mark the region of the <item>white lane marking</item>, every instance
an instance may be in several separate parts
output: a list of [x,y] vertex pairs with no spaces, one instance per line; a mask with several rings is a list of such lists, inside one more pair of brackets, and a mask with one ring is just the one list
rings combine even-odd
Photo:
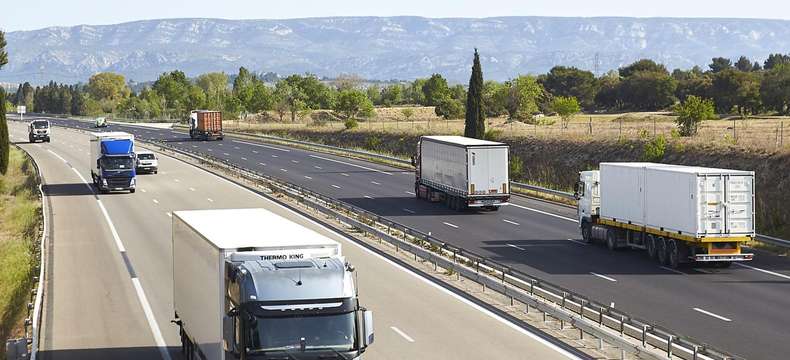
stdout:
[[216,144],[219,146],[223,146],[223,144],[221,143]]
[[58,154],[49,149],[46,150],[51,153],[65,163],[68,164],[68,161],[62,157]]
[[272,158],[278,158],[278,156],[276,155],[271,155]]
[[350,175],[346,173],[341,173],[342,176],[349,177]]
[[237,146],[235,146],[234,149],[238,150],[241,149]]
[[718,319],[727,322],[731,322],[732,320],[723,316],[698,308],[694,307],[693,310]]
[[375,199],[373,197],[366,195],[365,195],[362,197],[369,199]]
[[504,219],[503,218],[503,222],[504,222],[514,225],[519,226],[520,224],[516,222],[510,220]]
[[335,188],[340,189],[341,187],[337,185],[333,184],[331,186]]
[[164,340],[160,330],[157,325],[155,317],[142,287],[137,276],[131,279],[138,298],[141,304],[149,326],[153,334],[161,356],[166,360],[170,360],[171,358],[167,350],[167,346]]
[[140,191],[144,193],[148,192],[147,191],[147,190],[141,188]]
[[279,151],[284,152],[289,152],[291,151],[287,149],[283,149],[275,147],[259,144],[249,142],[234,140],[232,142],[244,144],[261,147]]
[[510,203],[509,206],[512,206],[530,211],[531,211],[546,215],[572,222],[578,222],[576,219],[570,218],[564,216],[558,215],[543,211],[535,209],[512,203]]
[[390,326],[390,330],[391,329],[396,333],[402,337],[409,342],[414,342],[416,341],[401,330],[394,326]]
[[764,273],[782,278],[790,280],[790,276],[775,272],[767,270],[736,262],[735,265],[736,265]]
[[120,252],[126,252],[124,245],[121,241],[116,229],[108,213],[101,200],[96,200],[101,211],[105,219],[105,220],[109,227],[114,240],[117,247]]
[[191,187],[187,188],[190,190],[188,191],[194,191],[192,192],[196,191],[195,188]]
[[223,153],[224,156],[229,156],[229,153]]
[[241,157],[242,160],[246,161],[249,160],[245,157]]
[[208,150],[207,148],[208,151],[213,152],[213,150],[209,148]]
[[159,201],[156,199],[151,200],[156,204],[159,204]]
[[318,166],[314,166],[314,168],[318,169],[322,169],[322,167]]
[[409,209],[403,208],[402,210],[409,213],[413,214],[417,212],[414,211]]
[[255,154],[258,154],[259,152],[255,150],[253,150],[251,151]]
[[292,163],[297,163],[298,165],[299,161],[297,160],[291,160]]
[[595,276],[599,277],[612,282],[617,282],[617,280],[613,278],[603,275],[593,272],[591,272],[589,273]]
[[259,161],[259,165],[263,166],[267,166],[266,165],[265,163],[260,163]]
[[312,180],[313,178],[309,176],[305,176],[303,177],[309,180]]
[[168,217],[172,217],[172,213],[170,212],[166,212],[166,214]]
[[342,164],[359,168],[371,171],[377,172],[388,175],[392,175],[392,173],[372,168],[359,165],[342,161],[323,157],[314,155],[308,155],[311,157],[328,161]]
[[375,181],[371,181],[371,184],[377,185],[381,185],[381,184]]
[[415,195],[415,193],[410,191],[406,191],[404,192],[411,195]]
[[572,239],[567,239],[567,240],[578,244],[585,245],[585,246],[590,244],[578,240]]
[[447,222],[443,222],[443,224],[449,226],[453,228],[459,228],[458,226]]
[[208,198],[206,199],[210,202],[214,202],[214,200],[210,198]]
[[682,272],[668,267],[662,266],[660,266],[661,269],[675,273],[683,275],[685,275],[686,274]]
[[507,243],[509,244],[505,244],[510,247],[515,248],[522,251],[526,251],[527,250],[519,246],[512,244],[511,244]]
[[181,181],[178,179],[174,179],[174,181],[178,183],[179,182]]
[[281,168],[280,170],[284,172],[287,172],[288,170]]
[[192,145],[193,148],[197,148],[197,146],[196,145]]

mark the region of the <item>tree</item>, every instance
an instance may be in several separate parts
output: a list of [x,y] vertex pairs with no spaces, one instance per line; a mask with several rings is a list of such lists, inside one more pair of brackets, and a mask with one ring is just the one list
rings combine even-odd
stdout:
[[749,72],[753,70],[753,64],[747,57],[743,56],[741,56],[735,64],[735,68],[741,71],[745,72]]
[[228,77],[225,73],[215,72],[209,73],[199,75],[195,83],[206,93],[206,108],[214,110],[219,110],[222,105],[222,99],[226,95],[228,88]]
[[233,82],[232,92],[239,100],[244,110],[251,111],[251,103],[253,95],[255,83],[258,79],[244,67],[240,67],[238,73]]
[[405,121],[409,121],[409,120],[414,114],[414,110],[411,108],[407,108],[409,107],[401,109],[401,113],[404,117]]
[[790,55],[786,55],[777,53],[775,54],[770,54],[768,58],[765,61],[763,67],[765,70],[769,70],[783,64],[790,64]]
[[341,74],[335,79],[334,84],[335,88],[339,91],[354,89],[360,88],[362,83],[363,83],[363,79],[359,75],[353,74]]
[[[311,74],[301,75],[293,74],[277,83],[283,82],[287,83],[294,91],[294,93],[299,95],[298,100],[311,109],[332,109],[335,98],[335,92],[331,88],[320,81],[316,76]],[[291,101],[290,104],[294,104],[298,101]]]
[[755,73],[748,73],[729,68],[714,74],[710,90],[710,93],[716,106],[716,110],[720,113],[730,113],[733,109],[742,115],[749,113],[754,113],[759,110],[760,102],[760,96],[759,92],[760,82],[759,75]]
[[124,76],[122,75],[110,72],[104,72],[92,75],[89,80],[87,89],[89,94],[97,101],[108,100],[116,102],[129,96],[131,91],[127,85]]
[[538,111],[538,99],[543,93],[543,89],[533,76],[522,75],[514,79],[509,80],[501,90],[498,96],[505,105],[510,120],[524,120],[531,118],[532,114]]
[[186,116],[186,112],[193,109],[186,109],[189,89],[191,85],[185,74],[181,71],[175,70],[169,73],[162,73],[152,86],[152,89],[164,98],[164,106],[165,111],[170,113],[171,116],[182,117]]
[[717,73],[722,71],[728,69],[732,68],[732,61],[729,59],[721,57],[717,57],[712,59],[712,63],[708,65],[710,66],[709,67],[713,73]]
[[613,70],[598,79],[598,92],[596,93],[595,100],[596,107],[602,109],[615,110],[623,107],[623,103],[619,93],[621,80],[618,72]]
[[648,59],[641,59],[627,66],[623,67],[619,69],[619,73],[620,77],[626,78],[631,76],[638,72],[651,72],[668,73],[666,67],[662,64],[658,64],[652,60]]
[[444,97],[435,107],[435,112],[437,116],[440,116],[446,119],[461,119],[464,115],[465,109],[463,103],[460,101],[450,97]]
[[[5,111],[0,111],[0,174],[5,175],[7,171],[9,162],[9,153],[10,149],[8,128]],[[5,104],[5,90],[0,87],[0,104]],[[0,53],[4,53],[4,41],[0,43]],[[1,67],[6,64],[1,64],[0,67]]]
[[426,106],[437,106],[444,98],[449,96],[450,90],[446,79],[445,79],[439,74],[434,74],[422,85],[422,92],[424,95],[424,101],[422,104]]
[[[291,115],[291,121],[295,122],[297,113],[306,107],[310,107],[307,101],[308,97],[299,86],[299,80],[294,81],[294,80],[289,81],[288,79],[294,79],[292,75],[276,84],[275,89],[275,96],[283,101],[287,110]],[[297,84],[295,86],[291,84]]]
[[673,78],[677,80],[677,85],[675,95],[680,101],[684,101],[689,95],[693,95],[704,98],[709,98],[712,85],[712,79],[710,74],[692,71],[694,70],[686,71],[676,70],[673,74]]
[[482,70],[477,49],[475,49],[473,61],[472,71],[469,82],[469,89],[467,93],[466,104],[466,111],[464,136],[474,138],[481,139],[485,134],[485,113],[483,107],[483,96],[484,86]]
[[372,103],[378,105],[382,103],[382,90],[379,86],[374,84],[375,85],[368,86],[366,90],[366,94]]
[[8,45],[5,39],[5,33],[2,31],[0,31],[0,69],[8,63],[8,57],[7,52],[4,48]]
[[363,115],[372,115],[371,113],[373,108],[372,104],[365,94],[361,91],[356,89],[347,89],[340,92],[337,99],[334,110],[339,112],[345,115],[346,119],[352,119],[362,112]]
[[401,105],[404,101],[403,96],[404,92],[403,87],[399,84],[393,84],[386,87],[382,90],[381,97],[381,103],[388,107],[394,105]]
[[782,114],[786,114],[790,113],[790,65],[778,65],[770,68],[765,74],[761,82],[760,89],[760,95],[763,105],[767,108],[778,112]]
[[261,81],[256,81],[253,86],[252,93],[247,109],[252,112],[256,113],[269,110],[273,108],[274,102],[274,96],[272,90],[265,84]]
[[597,86],[593,72],[583,70],[573,67],[555,66],[546,74],[541,76],[538,80],[545,89],[554,96],[571,97],[577,98],[580,105],[586,109],[593,108],[595,95],[597,91]]
[[652,71],[640,71],[631,74],[620,83],[619,88],[619,97],[623,102],[624,106],[631,109],[653,111],[663,109],[671,105],[675,102],[674,94],[677,86],[676,82],[666,71],[662,72]]
[[555,97],[551,103],[551,109],[559,115],[562,120],[563,128],[567,128],[569,122],[572,117],[581,111],[581,109],[577,99],[574,97],[566,97],[558,96],[560,97]]
[[482,96],[482,101],[484,113],[486,117],[496,117],[507,113],[504,102],[499,100],[503,100],[497,95],[501,92],[504,85],[498,82],[491,80],[484,82]]
[[713,100],[707,99],[703,99],[693,95],[692,95],[687,98],[685,102],[676,105],[673,109],[678,116],[676,120],[681,136],[692,136],[697,133],[698,125],[704,120],[715,119]]

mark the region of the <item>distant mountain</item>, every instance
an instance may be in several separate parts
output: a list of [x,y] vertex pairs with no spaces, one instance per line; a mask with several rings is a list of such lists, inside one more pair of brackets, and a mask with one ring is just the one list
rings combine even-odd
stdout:
[[9,63],[0,73],[0,81],[13,82],[26,80],[75,82],[84,81],[93,73],[103,71],[119,72],[136,81],[152,80],[162,72],[180,68],[190,76],[209,71],[236,72],[241,65],[256,71],[284,74],[308,72],[329,77],[350,72],[369,79],[410,79],[440,73],[454,81],[466,83],[470,72],[473,48],[480,48],[485,79],[504,80],[520,73],[543,73],[555,65],[571,65],[590,70],[598,69],[600,73],[645,57],[665,63],[669,68],[688,68],[694,65],[705,66],[714,55],[735,58],[742,55],[761,61],[773,52],[790,53],[790,21],[745,19],[610,18],[509,17],[476,19],[463,18],[377,17],[334,17],[281,20],[171,19],[138,21],[114,25],[59,27],[7,33]]

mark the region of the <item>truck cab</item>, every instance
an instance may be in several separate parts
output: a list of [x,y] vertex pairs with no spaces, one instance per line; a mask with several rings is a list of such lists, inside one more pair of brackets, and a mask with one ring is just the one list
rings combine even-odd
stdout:
[[92,133],[90,140],[90,154],[91,174],[94,186],[102,193],[107,193],[111,191],[128,191],[134,194],[136,186],[135,156],[134,149],[134,135],[122,132],[108,132],[106,133]]
[[29,142],[33,143],[38,140],[46,142],[50,142],[50,124],[48,120],[34,120],[29,123],[28,130]]

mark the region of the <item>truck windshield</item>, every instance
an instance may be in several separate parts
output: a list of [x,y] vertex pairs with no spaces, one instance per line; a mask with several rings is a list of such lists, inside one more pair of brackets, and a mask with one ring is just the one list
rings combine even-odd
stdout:
[[350,351],[354,349],[356,336],[355,327],[355,318],[353,312],[339,314],[303,316],[257,318],[257,323],[250,333],[250,347],[253,352],[300,350],[302,338],[305,342],[305,351],[330,349],[337,351]]
[[103,170],[124,170],[133,168],[133,162],[132,158],[128,157],[101,157],[100,164]]
[[45,121],[35,121],[37,122],[33,122],[33,127],[36,129],[44,129],[48,128],[48,123]]

